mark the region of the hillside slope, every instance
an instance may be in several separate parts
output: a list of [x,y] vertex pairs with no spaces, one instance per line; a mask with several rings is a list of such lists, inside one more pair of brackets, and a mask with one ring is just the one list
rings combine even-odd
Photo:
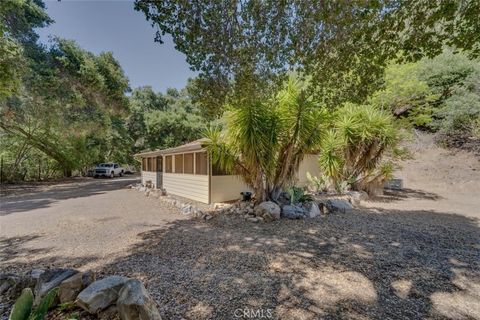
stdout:
[[402,168],[395,173],[395,177],[403,180],[404,190],[400,192],[388,193],[384,196],[366,203],[366,207],[377,207],[404,210],[429,210],[447,213],[454,213],[472,217],[480,218],[480,159],[469,152],[448,150],[434,144],[432,135],[426,134],[421,134],[416,136],[408,146],[414,158],[402,162]]

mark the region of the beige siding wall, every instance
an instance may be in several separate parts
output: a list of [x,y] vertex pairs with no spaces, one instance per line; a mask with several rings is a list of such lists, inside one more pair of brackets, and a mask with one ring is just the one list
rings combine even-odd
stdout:
[[162,173],[160,172],[142,171],[141,174],[141,181],[143,185],[145,185],[147,181],[151,181],[153,185],[154,188],[162,188]]
[[163,173],[163,187],[166,191],[168,195],[168,193],[179,196],[198,201],[204,203],[209,203],[209,190],[208,175],[177,174],[173,173]]
[[308,172],[313,176],[319,176],[320,174],[320,170],[318,164],[318,155],[307,155],[304,159],[300,164],[297,178],[298,180],[297,184],[300,186],[305,186],[308,182],[306,177],[306,173]]
[[241,197],[240,192],[245,191],[252,191],[248,187],[238,176],[232,175],[225,176],[211,176],[211,202],[213,203],[239,199]]

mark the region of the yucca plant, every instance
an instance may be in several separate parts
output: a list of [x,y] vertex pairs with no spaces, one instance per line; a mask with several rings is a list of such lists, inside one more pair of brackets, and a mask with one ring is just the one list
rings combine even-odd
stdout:
[[291,77],[281,90],[272,98],[264,101],[238,103],[228,107],[223,119],[225,124],[223,128],[210,128],[204,133],[207,140],[204,144],[213,162],[230,174],[240,175],[247,184],[254,190],[257,201],[271,200],[276,201],[284,188],[293,184],[300,163],[306,154],[318,152],[325,128],[326,112],[316,104],[307,93],[301,82]]
[[335,112],[332,123],[331,128],[323,139],[319,162],[320,167],[324,174],[329,177],[333,186],[341,186],[347,183],[352,189],[370,191],[374,187],[380,185],[393,174],[393,161],[397,153],[397,146],[400,139],[400,135],[391,115],[371,105],[363,105],[347,104]]

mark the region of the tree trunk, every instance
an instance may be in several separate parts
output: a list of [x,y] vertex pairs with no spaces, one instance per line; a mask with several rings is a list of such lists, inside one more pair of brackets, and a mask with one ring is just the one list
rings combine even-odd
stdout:
[[71,177],[72,175],[72,170],[69,168],[64,168],[64,177]]

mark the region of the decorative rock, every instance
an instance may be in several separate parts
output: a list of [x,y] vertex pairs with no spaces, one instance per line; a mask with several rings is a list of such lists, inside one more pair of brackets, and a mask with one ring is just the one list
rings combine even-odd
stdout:
[[319,208],[321,213],[326,215],[329,214],[330,209],[329,211],[328,207],[325,202],[321,201],[323,202],[319,202],[318,205]]
[[192,205],[185,205],[181,207],[181,213],[185,215],[191,214],[192,212]]
[[111,305],[104,310],[98,313],[99,316],[97,317],[100,319],[118,319],[118,309],[116,305]]
[[345,212],[353,208],[350,202],[344,199],[331,199],[326,202],[326,205],[329,211],[333,211],[334,212],[336,211]]
[[95,275],[91,272],[86,272],[84,273],[78,273],[69,278],[65,280],[60,284],[59,289],[58,295],[61,303],[71,302],[75,300],[80,292],[85,288],[95,281]]
[[204,217],[204,220],[207,221],[211,220],[213,217],[212,215],[208,214],[207,213]]
[[194,209],[193,212],[193,214],[192,214],[194,218],[201,218],[203,214],[203,212],[197,209]]
[[249,217],[247,220],[251,222],[259,222],[258,218],[256,217]]
[[66,279],[79,272],[77,270],[71,269],[64,269],[56,268],[54,269],[49,269],[42,273],[39,277],[35,287],[34,294],[35,298],[34,305],[38,305],[46,294],[53,289],[57,287]]
[[258,217],[261,218],[266,222],[271,222],[276,220],[278,220],[269,213],[264,213],[263,217]]
[[348,194],[350,201],[353,205],[360,205],[361,201],[364,201],[368,199],[368,194],[364,191],[350,191],[346,194]]
[[258,222],[264,222],[265,221],[264,218],[260,217],[258,217],[256,218]]
[[[11,288],[15,286],[19,282],[20,278],[13,274],[0,274],[0,295],[2,295],[6,292]],[[18,288],[18,292],[19,292],[24,288]]]
[[286,205],[282,207],[281,216],[282,218],[293,219],[304,219],[307,214],[306,210],[298,206],[288,205]]
[[384,188],[390,189],[399,190],[403,189],[403,181],[402,179],[394,178],[389,180],[384,183]]
[[119,297],[116,304],[121,320],[162,320],[156,304],[143,285],[139,280],[133,279],[128,281],[127,281],[119,293]]
[[91,284],[80,293],[77,298],[77,305],[78,305],[85,310],[93,314],[105,309],[116,301],[118,298],[120,290],[126,282],[130,280],[129,278],[120,276],[111,276],[106,278],[96,281]]
[[24,288],[29,288],[33,290],[35,287],[41,274],[46,271],[42,269],[33,269],[32,271],[22,276],[7,273],[5,274],[0,274],[0,294],[4,296],[10,300],[15,300],[20,294]]
[[318,206],[315,202],[308,202],[303,205],[304,207],[308,212],[308,217],[310,218],[314,218],[320,215],[321,213],[321,212]]
[[286,192],[282,192],[279,196],[277,200],[281,205],[290,205],[291,201],[291,197],[290,193]]
[[268,217],[274,219],[272,220],[276,220],[280,219],[281,211],[280,207],[275,203],[270,201],[266,201],[259,204],[254,210],[255,215],[262,217],[267,214],[270,216]]

